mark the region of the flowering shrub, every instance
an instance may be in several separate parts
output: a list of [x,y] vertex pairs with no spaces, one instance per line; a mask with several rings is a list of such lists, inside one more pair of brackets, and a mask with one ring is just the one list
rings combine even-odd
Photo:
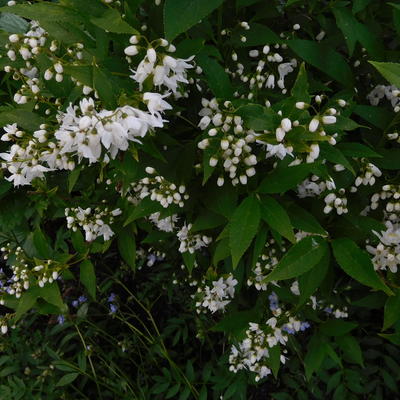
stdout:
[[388,398],[399,391],[400,294],[397,270],[400,263],[400,203],[399,158],[400,65],[389,61],[398,61],[400,5],[360,0],[354,2],[229,0],[103,0],[13,1],[0,1],[0,65],[3,71],[0,113],[1,127],[0,234],[2,258],[0,285],[2,348],[0,379],[1,398],[198,399],[321,399]]

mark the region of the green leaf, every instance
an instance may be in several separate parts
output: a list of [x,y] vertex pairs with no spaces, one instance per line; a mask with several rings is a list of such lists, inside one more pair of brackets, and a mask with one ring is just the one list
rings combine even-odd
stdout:
[[393,118],[393,113],[381,107],[375,106],[362,105],[358,105],[354,107],[353,112],[358,115],[366,121],[380,129],[385,129],[391,122]]
[[231,219],[229,226],[229,243],[231,251],[233,268],[236,268],[240,259],[248,248],[257,232],[260,220],[260,212],[259,203],[254,196],[249,196],[244,200],[235,211]]
[[38,295],[37,288],[35,287],[36,288],[31,288],[22,294],[17,306],[15,315],[14,320],[16,322],[28,311],[32,308],[34,307],[39,296]]
[[354,157],[362,157],[379,158],[383,157],[378,153],[377,153],[368,147],[360,143],[352,142],[344,142],[346,143],[341,143],[337,145],[337,147],[345,156]]
[[383,328],[381,329],[385,330],[389,328],[400,319],[400,291],[399,289],[395,289],[395,295],[393,296],[388,297],[388,298],[385,304],[384,311],[384,319]]
[[124,224],[124,227],[135,220],[142,217],[147,216],[155,212],[158,212],[162,210],[162,206],[158,202],[150,200],[150,195],[142,200],[141,201],[138,205],[134,206],[134,208],[127,219]]
[[88,66],[80,65],[65,65],[63,66],[64,70],[64,74],[65,73],[71,76],[76,79],[83,84],[89,87],[93,87],[93,70],[92,66],[86,65]]
[[225,316],[209,330],[212,330],[210,331],[223,332],[234,335],[235,337],[239,337],[248,327],[249,323],[253,321],[258,320],[259,314],[256,309],[251,309],[251,310],[231,312]]
[[399,170],[400,168],[400,149],[398,148],[385,149],[381,148],[383,149],[379,149],[380,155],[381,158],[373,160],[373,163],[380,168],[382,168],[390,170]]
[[81,169],[80,165],[73,170],[70,173],[69,171],[68,180],[68,193],[71,193],[75,185],[79,178],[81,170]]
[[337,343],[345,355],[349,360],[351,362],[358,364],[363,367],[363,358],[361,349],[358,341],[353,336],[349,335],[339,336],[335,339]]
[[369,255],[358,247],[354,241],[348,238],[341,238],[333,240],[332,244],[334,255],[339,265],[349,276],[363,284],[372,288],[382,290],[389,295],[394,294],[382,281],[374,269]]
[[324,255],[329,251],[326,243],[321,237],[311,236],[303,239],[299,242],[292,246],[270,274],[262,282],[267,282],[290,279],[302,275],[318,264]]
[[71,383],[79,376],[79,373],[70,373],[65,375],[56,383],[58,384],[54,385],[57,387],[69,385]]
[[291,95],[297,99],[295,100],[298,100],[308,102],[310,98],[309,93],[309,87],[306,69],[305,68],[305,63],[303,62],[300,67],[295,83],[291,91]]
[[306,377],[309,381],[314,372],[318,371],[321,366],[326,354],[326,345],[322,342],[321,338],[318,334],[314,334],[311,338],[308,344],[308,350],[304,360]]
[[273,198],[269,196],[264,196],[261,201],[261,218],[265,220],[270,227],[286,238],[293,243],[296,241],[294,234],[292,225],[288,215],[284,208]]
[[135,236],[131,229],[125,227],[120,233],[119,231],[117,242],[119,251],[124,261],[134,270],[136,265],[136,245]]
[[284,41],[280,37],[267,26],[254,22],[250,23],[250,29],[245,32],[246,39],[245,43],[240,40],[242,31],[235,32],[233,35],[232,42],[234,43],[234,47],[244,47],[263,46],[266,44],[278,43],[282,43]]
[[88,291],[88,292],[93,299],[96,299],[96,278],[94,266],[90,260],[86,259],[80,265],[80,279],[81,283],[85,286]]
[[289,215],[292,225],[296,228],[306,232],[319,234],[320,235],[327,236],[327,232],[323,228],[315,217],[310,213],[303,208],[292,202],[286,209]]
[[258,104],[247,104],[240,107],[236,110],[235,114],[241,116],[243,119],[247,128],[252,129],[256,131],[260,131],[274,129],[280,120],[279,116],[270,108],[265,107]]
[[397,86],[395,87],[400,87],[400,63],[385,62],[381,62],[369,61],[369,63],[375,67],[381,74],[384,78],[388,80],[391,84]]
[[325,143],[321,143],[320,146],[320,155],[322,158],[327,160],[335,164],[340,164],[342,165],[350,171],[351,171],[353,175],[355,175],[355,171],[350,163],[340,150],[335,146],[328,145]]
[[372,0],[353,0],[352,10],[353,14],[356,14],[361,11],[365,9],[368,5],[368,4],[372,2]]
[[23,33],[27,31],[28,27],[28,22],[24,19],[16,15],[8,13],[2,13],[0,16],[0,29],[5,31],[9,33]]
[[38,295],[49,303],[56,306],[57,307],[63,312],[67,312],[67,307],[63,302],[57,281],[50,284],[48,283],[42,288],[38,288]]
[[[233,88],[228,75],[223,68],[215,59],[208,56],[202,53],[199,53],[196,58],[196,62],[202,69],[205,76],[206,81],[209,87],[213,93],[217,98],[230,99],[233,95]],[[189,1],[191,0],[184,0]]]
[[296,39],[288,41],[288,46],[302,59],[312,65],[339,82],[348,87],[353,86],[353,77],[351,69],[341,55],[332,49],[331,45],[326,45],[322,43],[317,43],[313,41]]
[[97,67],[93,67],[93,86],[99,94],[100,99],[104,101],[106,106],[110,106],[111,107],[115,106],[114,86],[113,86],[109,77],[109,73]]
[[171,41],[181,33],[185,32],[190,28],[201,20],[222,4],[224,0],[209,0],[205,1],[201,0],[166,0],[164,6],[164,22],[165,38],[170,41]]
[[351,330],[355,329],[358,325],[358,324],[351,322],[345,321],[338,319],[332,319],[320,324],[319,328],[321,333],[325,334],[327,336],[340,336],[350,332]]
[[139,32],[128,24],[128,23],[123,20],[120,14],[117,9],[113,8],[109,8],[101,17],[93,17],[89,20],[95,25],[101,28],[107,32],[110,32],[122,34],[138,34]]
[[313,295],[323,281],[328,271],[330,260],[330,253],[328,250],[324,255],[318,263],[311,269],[307,272],[302,275],[298,278],[300,295],[299,300],[297,306],[300,306],[309,300],[310,296]]
[[259,190],[260,193],[283,193],[295,187],[300,183],[309,175],[313,168],[310,164],[299,164],[299,165],[283,168],[279,168],[275,169],[268,175],[263,179],[260,185]]
[[269,360],[270,364],[269,365],[272,371],[275,378],[277,378],[281,364],[280,355],[281,357],[281,352],[280,345],[278,344],[269,349]]
[[33,241],[38,257],[42,258],[43,259],[51,259],[53,251],[50,245],[49,246],[49,241],[40,229],[41,228],[39,228],[34,231],[33,236]]

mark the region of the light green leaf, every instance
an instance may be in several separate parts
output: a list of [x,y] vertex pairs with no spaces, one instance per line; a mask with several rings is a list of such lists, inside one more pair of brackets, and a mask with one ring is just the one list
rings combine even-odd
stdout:
[[254,196],[249,196],[244,200],[235,211],[231,219],[229,226],[229,243],[231,251],[233,268],[236,268],[240,259],[250,245],[257,232],[260,220],[260,212],[259,203]]
[[374,269],[369,255],[358,247],[354,241],[348,238],[341,238],[333,240],[332,244],[334,255],[339,265],[349,276],[363,284],[372,288],[382,290],[389,295],[393,295],[393,293],[382,281]]
[[38,295],[49,303],[56,306],[57,307],[63,312],[64,312],[68,311],[66,306],[63,302],[57,281],[50,284],[48,283],[42,288],[38,288]]
[[88,291],[88,292],[93,299],[96,299],[96,278],[94,266],[90,260],[86,259],[80,265],[80,279],[81,283],[85,286]]
[[300,276],[308,271],[320,262],[320,261],[329,250],[327,244],[321,237],[309,236],[292,246],[286,254],[276,266],[272,272],[262,281],[267,282],[283,280],[294,278]]
[[303,62],[300,67],[295,83],[291,91],[291,95],[300,101],[308,102],[310,98],[309,93],[309,87],[306,69],[305,68],[305,63]]
[[138,34],[138,31],[132,27],[126,22],[122,18],[120,14],[117,9],[113,8],[109,8],[101,17],[93,17],[89,20],[95,25],[101,28],[107,32],[110,32],[122,34]]
[[38,297],[38,292],[36,286],[35,288],[31,288],[24,292],[19,300],[16,310],[16,315],[15,313],[14,321],[16,322],[28,311],[32,308],[34,307],[39,296]]
[[278,123],[279,124],[280,120],[279,116],[270,108],[265,107],[258,104],[247,104],[240,107],[236,110],[235,114],[241,116],[243,119],[247,128],[252,129],[256,131],[260,131],[274,129]]
[[124,261],[134,270],[136,265],[136,245],[135,236],[131,229],[127,227],[119,232],[117,242],[119,251]]
[[16,15],[8,13],[1,13],[0,18],[0,29],[5,31],[9,33],[23,33],[27,31],[28,26],[28,22],[24,19]]
[[261,202],[261,218],[265,220],[270,227],[286,238],[293,243],[296,241],[294,234],[292,225],[289,217],[287,213],[283,207],[273,198],[269,196],[263,196]]
[[221,5],[224,0],[166,0],[164,6],[164,22],[165,36],[167,40],[171,41],[181,33],[186,31]]
[[369,63],[375,67],[381,74],[384,78],[388,80],[391,84],[397,86],[395,87],[400,87],[400,63],[385,62],[381,62],[369,61]]
[[65,375],[57,382],[56,387],[64,386],[68,385],[74,381],[79,375],[79,373],[70,373]]

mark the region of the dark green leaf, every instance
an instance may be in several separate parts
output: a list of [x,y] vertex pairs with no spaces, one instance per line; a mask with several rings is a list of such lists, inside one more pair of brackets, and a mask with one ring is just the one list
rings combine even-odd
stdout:
[[334,255],[338,263],[343,270],[354,279],[367,286],[377,289],[382,290],[391,296],[393,293],[383,282],[377,274],[373,266],[369,255],[358,247],[355,242],[348,238],[342,238],[340,239],[335,239],[332,244]]
[[57,382],[56,387],[64,386],[68,385],[74,381],[79,375],[79,373],[70,373],[65,375]]
[[229,226],[229,242],[231,251],[233,268],[235,269],[240,259],[250,245],[258,229],[260,218],[260,210],[258,200],[253,196],[249,196],[244,200],[235,211],[231,219]]
[[88,292],[93,299],[96,299],[96,278],[94,266],[90,260],[86,259],[80,264],[80,280],[84,286],[85,286],[88,291]]
[[385,304],[384,311],[384,317],[383,330],[385,330],[389,328],[400,319],[400,290],[396,288],[395,292],[395,296],[389,296]]
[[355,323],[338,319],[331,319],[321,324],[319,328],[321,333],[325,334],[327,336],[340,336],[345,334],[356,328],[358,325]]
[[117,239],[118,247],[119,251],[124,261],[133,269],[135,269],[136,261],[136,243],[134,234],[131,229],[127,227],[120,231],[118,235],[118,241]]
[[95,25],[103,29],[107,32],[110,32],[124,34],[136,34],[139,32],[132,27],[126,22],[122,18],[120,13],[114,8],[110,8],[100,17],[93,17],[89,19]]
[[351,362],[359,364],[361,366],[363,366],[363,359],[362,352],[360,346],[358,342],[354,337],[349,335],[339,336],[335,339],[344,354]]

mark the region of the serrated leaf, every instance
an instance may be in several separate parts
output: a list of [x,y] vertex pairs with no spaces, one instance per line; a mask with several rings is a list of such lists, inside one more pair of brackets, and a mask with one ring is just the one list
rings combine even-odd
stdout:
[[309,87],[306,69],[305,68],[305,63],[303,62],[300,67],[294,86],[292,87],[291,94],[293,98],[294,96],[297,100],[301,101],[308,102],[310,98],[309,93]]
[[337,343],[345,355],[351,362],[356,363],[363,367],[363,358],[361,349],[358,341],[354,337],[349,335],[339,336],[335,339]]
[[80,264],[80,279],[81,283],[85,286],[88,291],[88,292],[93,299],[96,299],[96,278],[94,266],[90,260],[86,259]]
[[263,196],[261,202],[260,201],[261,218],[265,220],[269,226],[283,236],[293,243],[296,241],[294,234],[292,225],[289,217],[287,213],[283,207],[273,198],[269,196]]
[[394,294],[382,281],[374,269],[369,255],[358,247],[354,241],[348,238],[339,238],[341,239],[336,239],[332,242],[332,246],[335,258],[340,266],[349,276],[363,284],[372,288],[382,290],[389,295]]
[[292,246],[282,259],[275,267],[271,273],[262,281],[267,282],[283,280],[294,278],[302,275],[318,264],[324,255],[329,251],[326,243],[321,237],[311,236],[303,239],[299,242]]
[[240,259],[248,248],[257,232],[260,220],[260,210],[258,200],[253,196],[249,196],[244,200],[235,211],[231,219],[229,226],[229,243],[231,251],[233,268],[236,268]]
[[289,215],[291,221],[294,227],[303,231],[311,233],[315,233],[320,235],[327,236],[327,232],[323,228],[315,217],[310,213],[303,208],[292,202],[286,209]]
[[24,19],[16,15],[9,13],[1,13],[0,18],[0,29],[6,31],[4,32],[13,33],[17,33],[17,34],[26,32],[29,26],[28,22]]
[[326,351],[326,347],[318,334],[314,334],[308,344],[308,349],[304,360],[306,377],[308,381],[314,372],[318,371],[325,357]]
[[354,329],[359,325],[357,324],[352,322],[340,320],[341,319],[332,319],[320,324],[319,328],[320,332],[326,335],[327,336],[340,336],[350,332],[350,331]]

